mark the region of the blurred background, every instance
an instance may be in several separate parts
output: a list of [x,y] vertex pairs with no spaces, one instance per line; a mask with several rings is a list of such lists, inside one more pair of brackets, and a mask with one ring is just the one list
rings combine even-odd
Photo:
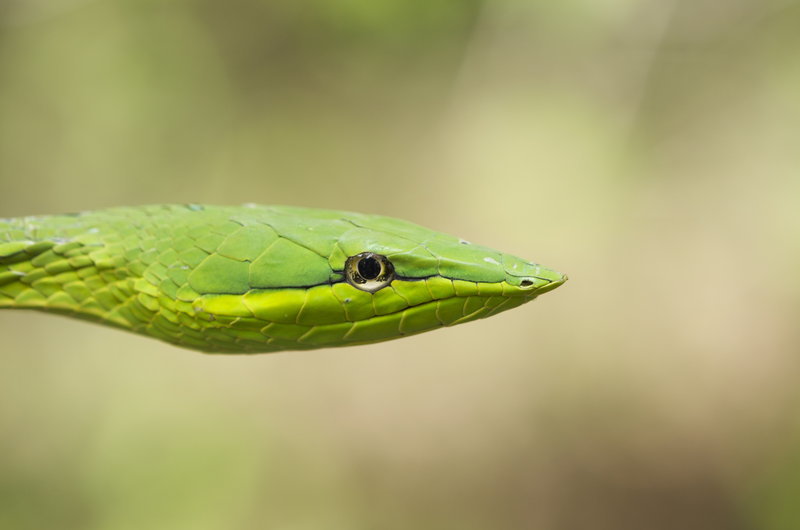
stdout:
[[490,320],[383,344],[323,351],[255,356],[205,356],[156,341],[50,315],[5,311],[0,316],[0,529],[490,529],[800,529],[800,340],[798,306],[800,299],[800,0],[615,0],[560,2],[499,0],[284,0],[0,0],[0,216],[57,213],[144,203],[285,204],[353,210],[399,217],[546,264],[570,275],[570,283],[531,304]]

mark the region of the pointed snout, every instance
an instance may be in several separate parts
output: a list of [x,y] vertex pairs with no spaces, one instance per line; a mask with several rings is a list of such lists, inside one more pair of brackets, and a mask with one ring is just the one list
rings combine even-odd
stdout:
[[509,276],[507,282],[518,287],[527,294],[535,295],[537,296],[541,294],[552,290],[558,287],[567,281],[567,275],[548,269],[541,267],[537,267],[536,273],[526,276]]

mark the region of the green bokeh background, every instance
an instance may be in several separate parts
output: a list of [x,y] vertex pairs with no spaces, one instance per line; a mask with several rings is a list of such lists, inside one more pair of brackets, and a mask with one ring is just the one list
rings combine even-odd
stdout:
[[257,356],[204,356],[129,334],[49,315],[5,311],[0,316],[0,528],[5,529],[554,529],[795,529],[800,527],[800,339],[798,309],[800,298],[800,2],[793,0],[617,0],[560,2],[508,0],[274,0],[0,0],[0,216],[15,216],[160,202],[271,203],[356,210],[399,217],[541,262],[571,275],[570,283],[532,304],[486,321],[384,344],[325,351]]

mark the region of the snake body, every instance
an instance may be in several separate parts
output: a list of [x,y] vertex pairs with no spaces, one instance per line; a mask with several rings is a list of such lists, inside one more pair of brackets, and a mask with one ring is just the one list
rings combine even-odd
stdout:
[[250,353],[319,348],[378,342],[487,317],[525,303],[565,282],[566,276],[536,264],[398,219],[347,212],[279,206],[242,206],[160,205],[106,209],[78,214],[0,219],[0,308],[43,310],[106,324],[205,352]]

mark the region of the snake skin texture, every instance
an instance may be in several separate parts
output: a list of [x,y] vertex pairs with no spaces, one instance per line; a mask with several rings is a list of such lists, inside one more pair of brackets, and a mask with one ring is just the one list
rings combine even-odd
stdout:
[[[275,206],[220,207],[195,205],[162,205],[118,208],[68,215],[0,219],[0,308],[43,310],[106,324],[204,352],[251,353],[306,349],[378,342],[487,317],[522,304],[563,283],[567,277],[542,266],[397,219],[346,212]],[[358,288],[346,279],[345,262],[362,252],[378,253],[391,261],[395,275],[390,284],[372,293]]]

